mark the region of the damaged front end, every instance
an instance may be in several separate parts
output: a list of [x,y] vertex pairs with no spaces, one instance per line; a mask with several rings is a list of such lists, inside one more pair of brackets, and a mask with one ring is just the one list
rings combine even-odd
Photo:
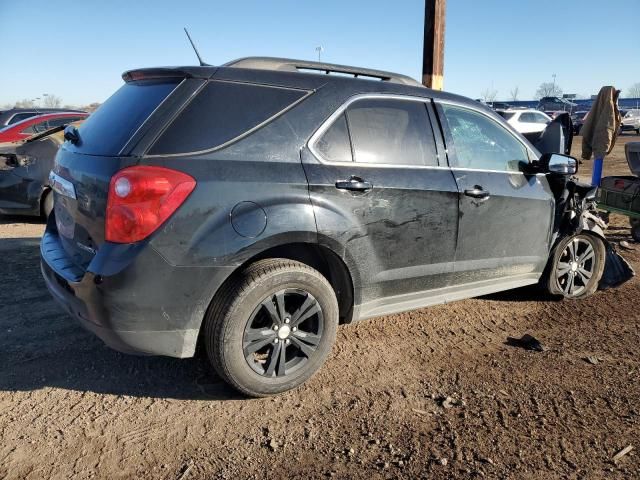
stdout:
[[604,244],[606,251],[604,270],[598,286],[601,290],[618,287],[635,276],[635,272],[631,266],[617,251],[614,245],[607,240],[604,232],[607,227],[606,222],[598,215],[596,202],[597,188],[591,185],[578,182],[576,178],[563,179],[555,178],[555,188],[557,201],[556,222],[554,232],[552,258],[555,249],[561,244],[564,239],[587,232],[600,238]]

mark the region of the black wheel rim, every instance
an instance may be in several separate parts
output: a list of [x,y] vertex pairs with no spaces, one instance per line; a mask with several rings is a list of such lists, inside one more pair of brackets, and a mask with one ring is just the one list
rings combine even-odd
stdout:
[[245,328],[243,338],[243,353],[248,364],[259,375],[267,377],[283,377],[294,373],[302,368],[313,357],[319,346],[323,334],[324,319],[321,307],[313,295],[301,289],[283,289],[268,296],[254,309]]
[[596,263],[595,250],[592,244],[588,239],[578,237],[572,239],[566,246],[559,259],[556,266],[556,280],[564,295],[570,297],[580,295],[586,288],[595,271]]

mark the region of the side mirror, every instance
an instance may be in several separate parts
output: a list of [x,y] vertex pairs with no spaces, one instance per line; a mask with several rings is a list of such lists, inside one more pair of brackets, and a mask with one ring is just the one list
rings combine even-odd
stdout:
[[[573,175],[577,173],[578,169],[578,161],[574,158],[567,155],[553,153],[555,154],[548,154],[548,159],[544,159],[544,164],[546,164],[546,172],[563,175]],[[546,155],[540,160],[542,162]]]

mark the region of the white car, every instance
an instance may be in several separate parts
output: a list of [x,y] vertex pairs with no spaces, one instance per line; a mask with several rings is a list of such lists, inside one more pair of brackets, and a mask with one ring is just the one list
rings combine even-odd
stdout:
[[547,126],[552,120],[548,115],[541,111],[533,109],[510,109],[508,110],[501,110],[497,111],[514,129],[520,133],[525,134],[541,133],[545,130]]
[[640,134],[640,109],[630,109],[623,115],[622,120],[622,125],[621,127],[622,131],[631,131],[635,130],[636,134]]

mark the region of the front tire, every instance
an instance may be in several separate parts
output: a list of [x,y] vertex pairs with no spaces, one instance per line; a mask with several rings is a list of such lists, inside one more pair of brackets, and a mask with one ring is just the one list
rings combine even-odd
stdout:
[[546,287],[550,294],[562,296],[569,299],[581,299],[589,296],[597,290],[604,268],[606,251],[604,243],[601,238],[591,234],[585,233],[564,238],[555,249],[550,262],[546,278]]
[[205,346],[210,361],[217,372],[227,383],[246,395],[260,397],[281,393],[299,386],[311,377],[324,363],[334,343],[338,324],[338,307],[335,293],[326,278],[313,268],[299,262],[285,259],[261,260],[249,266],[235,278],[227,282],[210,306],[205,322]]

